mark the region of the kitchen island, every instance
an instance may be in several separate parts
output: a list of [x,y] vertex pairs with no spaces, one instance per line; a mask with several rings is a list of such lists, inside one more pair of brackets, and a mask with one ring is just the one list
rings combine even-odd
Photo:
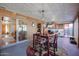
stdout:
[[30,42],[30,40],[24,40],[22,41],[21,41],[11,44],[3,46],[0,46],[0,55],[3,56],[26,56],[27,54],[26,55],[26,50]]

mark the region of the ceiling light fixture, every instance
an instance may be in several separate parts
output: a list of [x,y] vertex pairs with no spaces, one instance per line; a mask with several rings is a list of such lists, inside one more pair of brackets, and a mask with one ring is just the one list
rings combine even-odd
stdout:
[[41,19],[44,20],[45,16],[44,4],[41,4],[41,8],[40,12],[41,16]]

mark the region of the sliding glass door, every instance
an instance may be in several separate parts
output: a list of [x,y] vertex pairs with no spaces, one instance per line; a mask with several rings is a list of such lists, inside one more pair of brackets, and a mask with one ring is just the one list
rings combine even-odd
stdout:
[[65,24],[64,27],[64,35],[67,36],[73,36],[73,23],[69,23],[71,24]]

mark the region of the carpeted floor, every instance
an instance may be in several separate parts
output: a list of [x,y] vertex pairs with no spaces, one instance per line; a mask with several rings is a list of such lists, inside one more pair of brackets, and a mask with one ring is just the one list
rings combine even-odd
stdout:
[[58,47],[61,48],[62,48],[67,52],[68,56],[79,56],[79,48],[77,48],[77,46],[70,43],[70,39],[66,37],[61,37],[63,38],[59,37],[58,40]]
[[58,49],[56,53],[57,54],[60,56],[79,56],[79,48],[77,48],[77,46],[73,44],[70,43],[70,39],[67,37],[58,37]]

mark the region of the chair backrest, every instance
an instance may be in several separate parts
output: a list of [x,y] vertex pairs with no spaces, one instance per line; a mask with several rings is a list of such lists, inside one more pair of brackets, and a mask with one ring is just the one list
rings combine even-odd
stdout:
[[35,48],[35,45],[38,44],[39,38],[40,38],[40,34],[33,34],[33,48]]
[[54,43],[57,43],[58,35],[56,33],[54,36]]

